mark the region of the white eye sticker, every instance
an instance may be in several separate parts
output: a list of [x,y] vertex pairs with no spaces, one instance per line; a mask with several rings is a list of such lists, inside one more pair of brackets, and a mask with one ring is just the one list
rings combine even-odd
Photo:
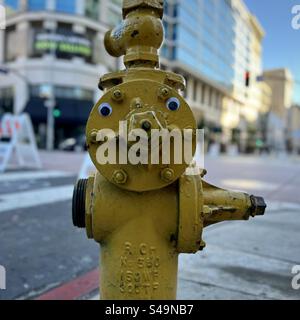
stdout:
[[99,114],[103,117],[107,117],[111,115],[113,110],[110,104],[108,103],[102,103],[99,107],[98,112],[99,110]]
[[169,110],[172,111],[177,111],[180,107],[180,103],[179,99],[178,99],[174,97],[173,97],[168,100],[166,105]]

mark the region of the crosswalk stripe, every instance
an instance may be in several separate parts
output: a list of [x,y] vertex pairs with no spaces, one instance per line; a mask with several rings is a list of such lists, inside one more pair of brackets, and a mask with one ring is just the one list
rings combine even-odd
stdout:
[[9,194],[0,195],[0,213],[2,212],[28,208],[57,202],[66,201],[72,199],[72,195],[74,187],[73,185],[66,185],[64,186],[54,187],[38,190],[28,191]]
[[67,172],[57,171],[29,171],[25,172],[16,172],[10,173],[0,174],[0,182],[10,182],[22,180],[28,180],[52,178],[69,177],[73,176],[73,174]]

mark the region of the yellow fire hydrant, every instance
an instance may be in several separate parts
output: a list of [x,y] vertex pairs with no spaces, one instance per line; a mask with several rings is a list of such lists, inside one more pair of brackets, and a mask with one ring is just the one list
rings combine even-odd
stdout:
[[[127,157],[120,156],[122,148],[134,148],[131,142],[125,145],[120,131],[124,130],[139,129],[148,134],[153,129],[170,131],[175,128],[180,131],[187,130],[196,131],[196,121],[190,108],[179,92],[185,89],[184,78],[173,73],[160,70],[158,50],[163,42],[163,0],[123,0],[123,14],[124,20],[120,26],[105,35],[105,47],[112,56],[117,57],[124,55],[125,70],[105,75],[100,79],[99,88],[104,90],[104,94],[92,111],[87,124],[86,133],[89,153],[98,173],[85,180],[80,180],[75,187],[73,199],[73,221],[75,226],[86,229],[88,237],[101,244],[100,271],[100,295],[103,300],[176,299],[177,285],[178,257],[180,253],[194,253],[204,249],[205,243],[202,239],[203,228],[216,223],[228,220],[247,220],[251,217],[264,214],[266,206],[262,198],[220,189],[203,181],[205,170],[196,175],[187,175],[188,163],[179,164],[172,160],[167,164],[161,161],[155,164],[129,163]],[[118,147],[113,157],[107,156],[106,163],[98,154],[110,144]],[[107,134],[103,140],[103,133],[99,134],[105,127],[115,134],[115,138]],[[195,134],[192,134],[192,153],[195,154],[196,146]],[[172,140],[171,147],[176,147],[176,142]],[[127,124],[120,128],[120,121]],[[161,156],[161,144],[158,151]],[[139,156],[142,150],[136,150]],[[111,157],[117,161],[110,162]]]

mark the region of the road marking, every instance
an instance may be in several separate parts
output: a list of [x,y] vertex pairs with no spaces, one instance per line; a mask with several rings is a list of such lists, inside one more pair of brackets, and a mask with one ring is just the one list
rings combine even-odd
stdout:
[[51,178],[68,177],[73,176],[73,174],[65,172],[59,171],[28,171],[26,172],[14,172],[10,173],[0,174],[0,181],[10,182],[12,181],[27,180],[42,179]]
[[75,300],[89,294],[99,288],[99,269],[97,268],[88,273],[81,276],[77,278],[43,294],[35,299],[36,300]]
[[73,185],[65,185],[67,186],[54,187],[38,190],[22,192],[16,192],[18,193],[0,195],[0,213],[2,212],[32,207],[49,204],[52,204],[56,202],[66,201],[72,199],[72,195],[74,187]]

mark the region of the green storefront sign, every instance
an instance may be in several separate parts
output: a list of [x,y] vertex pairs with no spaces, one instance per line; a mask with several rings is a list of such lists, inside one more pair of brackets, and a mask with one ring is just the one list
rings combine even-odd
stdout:
[[91,58],[92,54],[92,42],[88,39],[74,33],[55,33],[43,32],[39,32],[35,34],[34,43],[34,49],[35,53],[45,53],[54,52],[58,56],[70,58],[73,56],[82,57],[87,59]]

